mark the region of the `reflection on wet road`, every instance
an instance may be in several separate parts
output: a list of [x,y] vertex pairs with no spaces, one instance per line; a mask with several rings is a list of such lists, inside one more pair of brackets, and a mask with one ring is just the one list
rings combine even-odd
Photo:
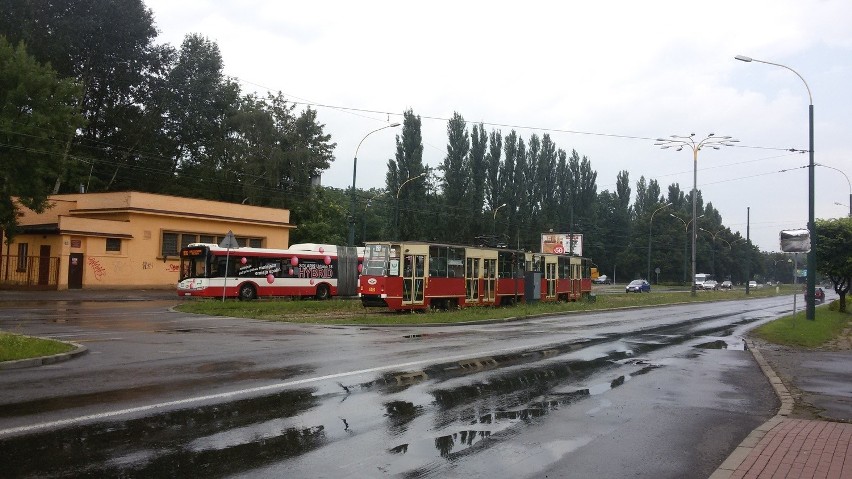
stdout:
[[[525,471],[533,474],[555,466],[561,458],[596,440],[591,427],[566,419],[581,414],[589,424],[624,400],[612,393],[641,380],[644,389],[672,373],[690,374],[707,354],[727,355],[744,352],[744,344],[735,331],[763,316],[719,314],[681,322],[612,332],[612,324],[590,328],[588,334],[540,347],[495,348],[496,353],[440,362],[410,361],[418,367],[400,369],[384,367],[305,383],[300,387],[277,388],[274,382],[308,372],[312,367],[259,369],[239,380],[274,381],[260,393],[225,401],[210,398],[193,402],[186,408],[152,408],[143,414],[127,414],[18,433],[9,428],[0,431],[4,475],[8,477],[73,476],[134,477],[218,476],[365,477],[384,476],[441,477],[458,472],[503,448],[550,422],[574,427],[548,443],[547,454],[537,454]],[[124,396],[153,397],[174,385],[163,382],[133,390],[123,389],[9,402],[0,409],[0,418],[27,416],[90,404],[96,399],[111,404]],[[180,388],[206,390],[212,381],[229,381],[228,372],[242,370],[244,365],[237,360],[209,364],[204,372],[218,374]],[[768,416],[773,405],[756,406],[720,385],[718,396],[706,399],[717,409],[755,407]],[[743,356],[713,356],[718,375],[742,367]],[[507,328],[545,331],[547,322],[514,323]],[[127,327],[133,331],[151,331],[153,325],[136,317]],[[420,341],[426,333],[403,334],[396,341]],[[653,393],[662,397],[678,393],[660,388]],[[441,338],[452,342],[452,331]]]

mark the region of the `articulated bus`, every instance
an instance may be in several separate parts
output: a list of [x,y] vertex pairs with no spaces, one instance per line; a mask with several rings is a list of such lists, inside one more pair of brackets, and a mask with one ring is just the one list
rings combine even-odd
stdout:
[[235,297],[246,300],[269,296],[314,297],[318,299],[327,299],[334,296],[356,296],[361,257],[356,248],[339,247],[334,245],[300,244],[285,250],[279,249],[249,248],[226,249],[214,244],[195,243],[180,249],[180,279],[176,289],[179,296],[218,297]]
[[518,302],[550,301],[575,301],[591,293],[590,260],[581,257],[553,254],[536,253],[500,248],[466,246],[421,242],[367,242],[364,253],[363,271],[360,279],[359,294],[364,307],[386,307],[393,311],[433,308],[449,309],[457,307],[514,304]]

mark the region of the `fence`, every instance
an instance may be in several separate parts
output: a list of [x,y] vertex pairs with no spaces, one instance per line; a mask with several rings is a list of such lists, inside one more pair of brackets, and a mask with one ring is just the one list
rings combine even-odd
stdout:
[[0,260],[0,289],[56,289],[58,284],[58,276],[60,257],[50,257],[30,256],[22,257],[10,255],[1,255]]

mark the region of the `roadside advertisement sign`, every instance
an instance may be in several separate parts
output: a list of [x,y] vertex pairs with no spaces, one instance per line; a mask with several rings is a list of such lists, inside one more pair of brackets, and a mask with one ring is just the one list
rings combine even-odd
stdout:
[[583,242],[583,235],[576,233],[541,233],[541,253],[569,254],[572,253],[578,256],[582,256]]
[[806,253],[810,251],[811,245],[809,233],[808,229],[800,229],[798,230],[782,230],[780,233],[780,243],[781,251],[791,253]]

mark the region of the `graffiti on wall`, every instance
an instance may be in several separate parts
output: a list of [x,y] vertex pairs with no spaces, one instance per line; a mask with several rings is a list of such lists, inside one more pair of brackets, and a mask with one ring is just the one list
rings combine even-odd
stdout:
[[100,281],[107,275],[107,271],[101,263],[95,258],[89,257],[87,261],[88,266],[91,268],[93,273],[96,280]]

